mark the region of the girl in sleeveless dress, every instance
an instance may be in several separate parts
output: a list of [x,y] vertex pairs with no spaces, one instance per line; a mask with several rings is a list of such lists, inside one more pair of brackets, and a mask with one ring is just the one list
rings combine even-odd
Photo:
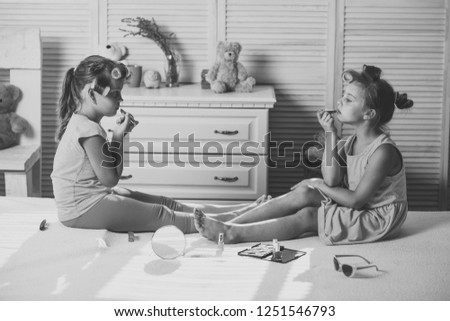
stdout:
[[[260,205],[229,221],[219,221],[207,216],[200,209],[195,212],[195,222],[197,230],[205,237],[211,240],[217,240],[219,233],[223,233],[225,243],[231,243],[290,239],[299,237],[306,233],[316,233],[325,244],[352,244],[379,241],[396,235],[406,218],[408,210],[405,169],[401,153],[387,132],[386,125],[392,118],[395,108],[403,109],[412,107],[413,103],[406,95],[395,92],[388,82],[380,78],[381,70],[377,67],[364,65],[362,72],[350,70],[344,72],[343,77],[346,87],[342,98],[338,100],[335,112],[320,110],[317,114],[318,120],[325,132],[326,141],[321,168],[323,179],[314,179],[304,180],[292,187],[290,192]],[[342,123],[350,125],[354,128],[354,134],[346,140],[338,141],[335,118]]]

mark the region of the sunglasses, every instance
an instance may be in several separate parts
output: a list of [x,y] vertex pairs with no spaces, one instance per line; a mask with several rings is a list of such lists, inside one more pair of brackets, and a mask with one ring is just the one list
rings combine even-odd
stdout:
[[[374,267],[378,272],[378,268],[377,265],[371,263],[370,261],[359,255],[335,255],[333,259],[334,267],[336,271],[341,272],[342,272],[345,276],[350,278],[354,276],[358,270],[366,269],[368,268],[372,268]],[[341,264],[338,259],[339,258],[343,258],[345,257],[357,257],[362,259],[368,264],[366,265],[361,265],[363,266],[352,264]]]

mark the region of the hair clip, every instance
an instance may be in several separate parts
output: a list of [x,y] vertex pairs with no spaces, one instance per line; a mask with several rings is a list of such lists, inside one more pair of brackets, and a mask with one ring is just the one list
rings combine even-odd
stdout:
[[95,91],[101,95],[103,96],[107,96],[111,89],[109,86],[107,86],[104,88],[100,87],[102,86],[97,85],[97,79],[94,79],[92,83],[91,84],[90,89]]
[[408,97],[406,93],[401,94],[398,92],[396,92],[395,97],[394,106],[395,106],[400,109],[402,109],[411,108],[414,104],[414,102],[412,100],[408,99]]
[[363,64],[363,73],[365,73],[368,75],[375,81],[379,80],[382,70],[379,68],[375,66],[371,66]]
[[112,78],[116,80],[120,79],[122,76],[122,74],[119,68],[117,67],[116,67],[112,70],[111,74]]
[[103,91],[102,95],[105,96],[107,96],[109,93],[111,89],[109,86],[106,86]]
[[349,72],[344,72],[342,75],[342,80],[347,83],[350,83],[353,79],[353,77],[351,73]]

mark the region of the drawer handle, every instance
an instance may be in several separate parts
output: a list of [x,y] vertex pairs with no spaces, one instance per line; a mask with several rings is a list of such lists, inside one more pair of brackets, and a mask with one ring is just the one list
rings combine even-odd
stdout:
[[235,182],[239,179],[238,178],[237,176],[233,177],[221,177],[215,176],[214,179],[217,180],[223,181],[226,182]]
[[239,133],[239,131],[237,130],[232,131],[224,130],[218,131],[220,130],[216,130],[213,132],[217,134],[228,135],[235,135]]
[[131,179],[132,177],[132,175],[130,174],[128,175],[124,175],[120,176],[120,179],[123,180]]

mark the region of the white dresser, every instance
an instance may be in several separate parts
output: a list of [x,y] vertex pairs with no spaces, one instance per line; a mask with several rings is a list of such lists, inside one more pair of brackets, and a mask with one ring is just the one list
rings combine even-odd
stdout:
[[[125,87],[122,93],[123,99],[122,108],[133,115],[139,123],[125,139],[124,152],[124,167],[123,175],[129,175],[133,177],[121,181],[119,185],[143,192],[168,196],[178,199],[214,200],[253,200],[263,194],[267,194],[267,157],[268,109],[273,107],[276,100],[272,86],[256,86],[252,93],[236,93],[216,94],[206,89],[201,89],[200,84],[189,84],[174,88],[146,89],[145,87],[133,88]],[[115,122],[115,118],[109,117],[101,121],[106,130]]]

